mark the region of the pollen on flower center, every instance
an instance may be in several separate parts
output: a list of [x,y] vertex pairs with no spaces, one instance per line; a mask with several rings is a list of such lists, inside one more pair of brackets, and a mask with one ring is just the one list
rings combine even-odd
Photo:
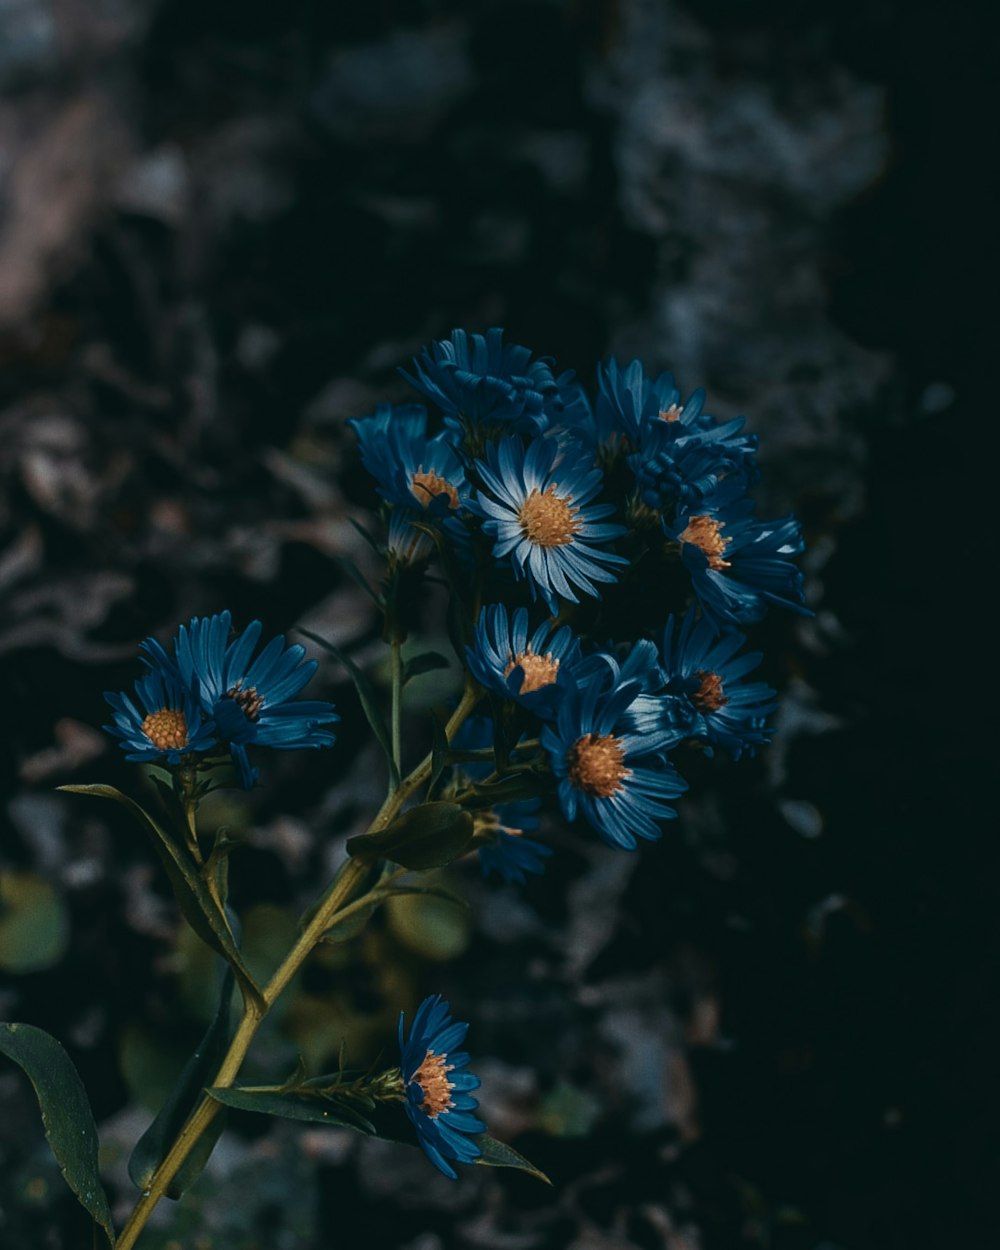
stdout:
[[412,477],[410,489],[412,494],[425,509],[438,496],[442,494],[447,495],[449,508],[453,510],[458,508],[459,504],[458,492],[455,486],[433,471],[425,471],[421,465]]
[[419,1085],[423,1093],[422,1110],[431,1118],[435,1118],[453,1105],[451,1096],[453,1087],[446,1074],[452,1070],[454,1065],[446,1064],[446,1054],[437,1054],[428,1048],[424,1059],[411,1078]]
[[227,697],[232,698],[240,708],[248,720],[252,722],[258,721],[265,700],[257,693],[256,686],[245,690],[238,684],[227,692]]
[[581,526],[578,519],[579,509],[572,507],[568,500],[555,494],[555,486],[551,484],[544,493],[534,488],[521,505],[518,516],[523,531],[528,540],[543,547],[563,546],[570,543]]
[[689,543],[699,548],[708,559],[709,567],[715,570],[729,568],[731,563],[722,558],[728,544],[728,539],[722,536],[723,523],[707,515],[697,515],[689,518],[687,526],[679,536],[682,543]]
[[511,658],[504,671],[504,676],[509,677],[515,668],[520,667],[525,675],[520,689],[521,694],[530,693],[556,681],[559,665],[559,659],[552,656],[551,652],[541,655],[536,655],[529,646],[526,650],[516,655],[511,654]]
[[666,409],[661,409],[658,414],[659,418],[667,422],[674,422],[680,419],[684,409],[682,405],[673,403]]
[[158,750],[183,749],[188,744],[188,729],[183,711],[169,709],[161,709],[146,716],[141,725],[141,731]]
[[696,675],[700,680],[699,686],[691,696],[692,701],[698,709],[704,712],[712,712],[725,705],[728,701],[724,693],[723,681],[719,674],[704,670],[698,670]]
[[612,735],[589,734],[577,740],[567,753],[566,758],[569,779],[576,788],[596,797],[606,798],[617,792],[621,787],[621,779],[632,772],[623,766],[624,752],[620,740]]

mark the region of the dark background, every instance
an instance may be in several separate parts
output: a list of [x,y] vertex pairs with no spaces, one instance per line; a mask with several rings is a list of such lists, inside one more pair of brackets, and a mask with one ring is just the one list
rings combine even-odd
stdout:
[[[300,1051],[320,1066],[345,1035],[359,1063],[392,1054],[395,1012],[439,989],[467,1021],[489,1125],[553,1176],[552,1191],[514,1174],[469,1172],[449,1186],[416,1151],[237,1117],[200,1184],[147,1235],[150,1247],[627,1247],[881,1250],[994,1244],[979,1204],[996,1186],[996,849],[974,782],[987,775],[981,712],[994,648],[985,636],[992,570],[983,468],[994,402],[987,366],[992,305],[993,43],[972,5],[695,2],[232,4],[160,0],[0,0],[0,685],[4,705],[0,1015],[49,1028],[71,1051],[93,1099],[118,1215],[130,1206],[124,1159],[209,1012],[210,969],[178,925],[147,845],[119,814],[51,792],[61,782],[137,783],[102,734],[102,691],[131,685],[138,640],[222,607],[273,632],[305,625],[377,661],[377,625],[338,557],[368,558],[347,518],[373,506],[343,422],[408,394],[395,370],[434,337],[494,325],[592,383],[594,363],[612,352],[709,389],[710,411],[745,414],[762,441],[761,512],[802,517],[812,623],[772,616],[753,634],[783,700],[776,742],[753,763],[685,766],[693,790],[663,842],[626,857],[554,827],[550,870],[518,892],[480,883],[474,866],[452,874],[473,901],[474,924],[437,911],[382,916],[365,939],[316,960],[257,1056],[261,1071],[281,1072]],[[325,661],[316,685],[345,715],[335,752],[267,759],[262,789],[212,814],[246,835],[233,895],[261,968],[377,801],[377,764],[343,671]],[[82,1244],[85,1223],[49,1160],[29,1088],[10,1067],[0,1073],[0,1245],[14,1249]]]

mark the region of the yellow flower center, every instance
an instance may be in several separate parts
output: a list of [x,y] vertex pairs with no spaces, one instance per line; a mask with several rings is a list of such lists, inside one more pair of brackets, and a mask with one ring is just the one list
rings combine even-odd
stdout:
[[688,525],[680,535],[680,542],[689,543],[699,548],[708,559],[709,567],[715,570],[730,568],[730,563],[722,558],[729,542],[722,535],[723,524],[706,514],[689,517]]
[[590,734],[577,740],[567,753],[566,758],[569,779],[576,788],[592,796],[606,798],[617,792],[621,787],[622,778],[631,775],[631,771],[623,766],[624,752],[620,739],[612,735],[603,736]]
[[683,412],[683,406],[673,403],[666,409],[660,410],[658,414],[659,418],[667,422],[674,422],[680,419]]
[[453,510],[459,507],[459,499],[457,489],[449,482],[433,471],[424,471],[421,465],[413,475],[411,481],[411,493],[424,508],[428,507],[431,502],[438,496],[442,494],[447,495],[449,508]]
[[523,531],[528,540],[544,548],[569,544],[581,526],[578,517],[579,509],[572,507],[567,499],[555,495],[555,485],[550,485],[543,494],[535,487],[521,505],[518,516]]
[[698,709],[704,712],[712,712],[725,705],[728,701],[724,693],[723,681],[719,674],[699,669],[696,674],[700,679],[700,684],[697,690],[691,696],[693,702]]
[[422,1110],[431,1118],[435,1118],[453,1105],[451,1095],[453,1087],[446,1075],[454,1066],[446,1063],[446,1055],[437,1054],[428,1048],[424,1060],[411,1078],[419,1084],[424,1096]]
[[141,725],[141,731],[158,750],[183,749],[188,744],[188,729],[184,715],[181,711],[169,709],[161,709],[146,716]]
[[241,709],[248,720],[252,722],[257,722],[264,703],[263,697],[258,694],[256,688],[242,689],[239,683],[227,692],[227,697],[232,698]]
[[511,654],[510,660],[504,671],[504,676],[508,678],[517,666],[523,670],[524,675],[520,693],[524,694],[535,691],[556,681],[560,661],[552,656],[551,651],[543,656],[534,654],[529,646],[526,650],[515,656]]

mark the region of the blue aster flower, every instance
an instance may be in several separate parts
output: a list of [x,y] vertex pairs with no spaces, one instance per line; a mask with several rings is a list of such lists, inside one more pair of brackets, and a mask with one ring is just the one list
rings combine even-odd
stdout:
[[244,788],[251,788],[257,776],[247,757],[248,745],[288,749],[306,749],[333,746],[336,735],[324,727],[341,719],[330,702],[294,699],[318,668],[316,660],[305,660],[305,649],[298,643],[286,648],[284,635],[271,639],[255,659],[251,659],[262,632],[262,623],[256,620],[230,642],[231,614],[226,611],[210,618],[193,618],[188,626],[180,626],[171,658],[155,640],[149,639],[142,646],[152,667],[175,673],[177,680],[195,694],[204,713],[214,721],[219,738],[226,743],[239,770]]
[[550,437],[534,439],[526,449],[520,437],[510,436],[487,448],[487,459],[475,465],[487,491],[478,492],[475,506],[486,518],[483,529],[497,539],[492,552],[497,560],[509,558],[516,577],[526,577],[534,599],[541,596],[554,616],[559,610],[557,595],[574,603],[579,601],[574,589],[600,598],[595,582],[611,583],[617,580],[611,568],[628,564],[627,559],[599,546],[625,533],[623,525],[597,523],[614,511],[614,505],[589,503],[600,491],[604,477],[590,458]]
[[177,766],[189,755],[210,752],[216,744],[215,725],[204,713],[193,692],[176,678],[170,670],[151,669],[135,682],[136,703],[124,693],[105,692],[104,698],[114,711],[113,722],[102,727],[118,740],[129,761]]
[[416,1011],[408,1039],[404,1041],[404,1013],[400,1013],[398,1033],[401,1056],[400,1068],[405,1092],[405,1111],[416,1131],[419,1144],[433,1164],[446,1176],[457,1180],[457,1174],[449,1162],[471,1163],[481,1156],[481,1150],[472,1138],[485,1132],[487,1127],[471,1113],[480,1105],[471,1092],[480,1086],[480,1080],[466,1070],[470,1055],[457,1049],[465,1039],[469,1025],[452,1021],[448,1003],[438,994],[424,999]]
[[478,857],[484,876],[494,873],[509,883],[524,884],[527,873],[540,874],[544,872],[545,860],[553,853],[551,847],[523,835],[538,828],[539,822],[537,814],[541,801],[536,798],[498,805],[485,813],[476,813],[477,834],[485,836],[489,841],[477,840]]
[[727,623],[749,623],[762,619],[770,603],[786,606],[804,615],[812,615],[803,605],[803,575],[789,559],[804,549],[800,526],[793,515],[767,523],[752,519],[750,501],[743,497],[738,483],[722,482],[719,491],[699,505],[679,508],[673,523],[663,522],[666,535],[680,544],[681,560],[691,576],[692,586],[704,613],[717,628]]
[[529,638],[527,608],[518,608],[509,616],[505,605],[494,604],[483,607],[477,622],[473,646],[466,648],[467,663],[471,672],[483,686],[506,698],[514,699],[542,718],[552,715],[566,683],[572,680],[572,669],[581,657],[580,644],[567,625],[554,630],[548,620],[540,625]]
[[560,384],[565,378],[557,380],[553,373],[551,360],[547,358],[532,359],[532,354],[527,347],[502,342],[502,328],[493,327],[484,336],[454,329],[449,339],[434,342],[413,359],[414,372],[399,371],[413,386],[443,410],[447,427],[461,437],[471,430],[491,427],[537,433],[548,427],[548,405],[560,406]]
[[709,619],[689,611],[676,627],[674,616],[669,617],[663,635],[661,658],[666,690],[690,708],[690,735],[725,749],[737,761],[744,751],[753,756],[756,746],[771,740],[766,719],[777,707],[775,691],[762,682],[744,682],[744,677],[760,664],[761,655],[758,651],[737,655],[746,640],[745,635],[729,629],[719,634]]
[[549,754],[553,772],[559,780],[558,795],[565,818],[573,821],[579,813],[611,845],[635,850],[637,837],[656,841],[661,835],[660,821],[677,817],[669,802],[688,789],[686,783],[662,754],[674,736],[674,729],[666,723],[657,699],[641,705],[642,683],[639,679],[620,683],[610,667],[597,671],[562,700],[555,723],[544,727],[540,741]]

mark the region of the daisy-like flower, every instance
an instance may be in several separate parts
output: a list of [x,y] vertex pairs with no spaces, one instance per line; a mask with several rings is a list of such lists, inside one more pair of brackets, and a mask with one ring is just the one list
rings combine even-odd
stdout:
[[730,630],[718,634],[710,620],[689,611],[676,628],[673,615],[668,620],[663,635],[661,661],[666,681],[665,689],[689,708],[689,735],[724,749],[737,761],[744,751],[753,756],[756,746],[771,740],[766,719],[777,707],[775,691],[762,682],[743,682],[746,675],[759,665],[762,656],[758,651],[737,655],[746,640],[743,634]]
[[469,1025],[452,1021],[448,1003],[438,994],[424,999],[416,1011],[408,1039],[404,1041],[404,1013],[400,1013],[398,1034],[401,1057],[400,1067],[405,1093],[405,1111],[416,1131],[419,1144],[433,1164],[446,1176],[457,1180],[457,1174],[449,1162],[473,1163],[482,1152],[472,1137],[486,1132],[486,1126],[471,1113],[478,1108],[478,1101],[470,1092],[481,1085],[478,1078],[466,1071],[470,1055],[457,1049],[465,1039]]
[[536,814],[540,806],[540,799],[530,799],[499,805],[493,809],[475,813],[479,862],[485,877],[493,873],[509,883],[525,884],[526,873],[539,874],[544,873],[545,861],[552,853],[553,848],[523,835],[538,828],[539,822]]
[[538,434],[548,426],[548,406],[560,407],[559,392],[565,377],[557,379],[552,372],[552,361],[547,358],[532,359],[532,352],[524,346],[502,343],[502,328],[493,327],[484,336],[454,329],[449,339],[434,342],[413,359],[414,372],[399,371],[417,390],[435,403],[444,412],[446,425],[459,436],[481,427],[498,427]]
[[516,577],[527,577],[533,598],[541,597],[554,616],[558,611],[558,596],[577,603],[576,589],[600,598],[595,582],[611,583],[617,580],[611,568],[628,564],[625,558],[598,546],[626,533],[622,525],[597,523],[614,511],[614,505],[589,503],[602,487],[603,476],[590,458],[575,450],[571,453],[554,438],[535,438],[526,449],[521,439],[512,435],[487,448],[487,461],[477,461],[476,468],[487,490],[477,493],[476,506],[485,518],[483,530],[496,538],[493,555],[497,560],[509,559]]
[[527,608],[518,608],[509,617],[505,605],[493,604],[483,607],[477,622],[473,647],[466,647],[467,665],[480,684],[506,698],[515,699],[537,715],[544,718],[552,715],[566,683],[571,680],[573,665],[580,660],[580,644],[567,625],[554,631],[548,620],[539,626],[529,638]]
[[803,575],[789,559],[804,549],[799,522],[791,515],[772,522],[756,521],[750,514],[750,503],[743,496],[739,483],[727,481],[708,499],[696,507],[680,507],[672,524],[663,522],[667,536],[680,544],[680,556],[692,579],[692,586],[705,615],[719,628],[727,622],[748,623],[762,619],[770,603],[788,607],[804,615],[812,615],[803,605]]
[[664,717],[655,699],[638,708],[643,682],[636,680],[619,684],[612,671],[596,669],[588,681],[578,686],[562,701],[555,723],[544,727],[540,741],[549,754],[552,770],[559,780],[558,795],[563,814],[572,821],[580,814],[609,844],[635,850],[637,837],[656,841],[661,835],[660,822],[677,816],[668,803],[686,790],[688,786],[661,754],[676,734]]
[[459,510],[469,490],[462,465],[453,447],[442,435],[428,437],[426,408],[415,404],[396,406],[381,404],[373,416],[348,421],[357,434],[362,462],[378,483],[379,493],[391,504],[437,516],[446,516]]
[[262,632],[262,622],[255,620],[230,643],[231,614],[227,611],[209,618],[192,618],[190,624],[179,628],[172,657],[152,638],[141,645],[152,668],[175,674],[178,682],[193,692],[206,716],[214,720],[218,737],[227,745],[238,768],[244,788],[251,789],[258,774],[248,761],[247,747],[251,745],[287,749],[305,749],[333,746],[335,733],[324,727],[340,719],[330,702],[294,700],[318,668],[316,660],[305,660],[305,649],[297,643],[286,648],[284,635],[271,639],[255,659],[251,659]]
[[171,673],[152,669],[135,682],[135,702],[123,693],[105,692],[104,698],[114,711],[113,722],[102,728],[118,740],[129,761],[149,763],[161,762],[177,767],[187,755],[210,752],[216,743],[214,724],[204,713],[194,694]]

